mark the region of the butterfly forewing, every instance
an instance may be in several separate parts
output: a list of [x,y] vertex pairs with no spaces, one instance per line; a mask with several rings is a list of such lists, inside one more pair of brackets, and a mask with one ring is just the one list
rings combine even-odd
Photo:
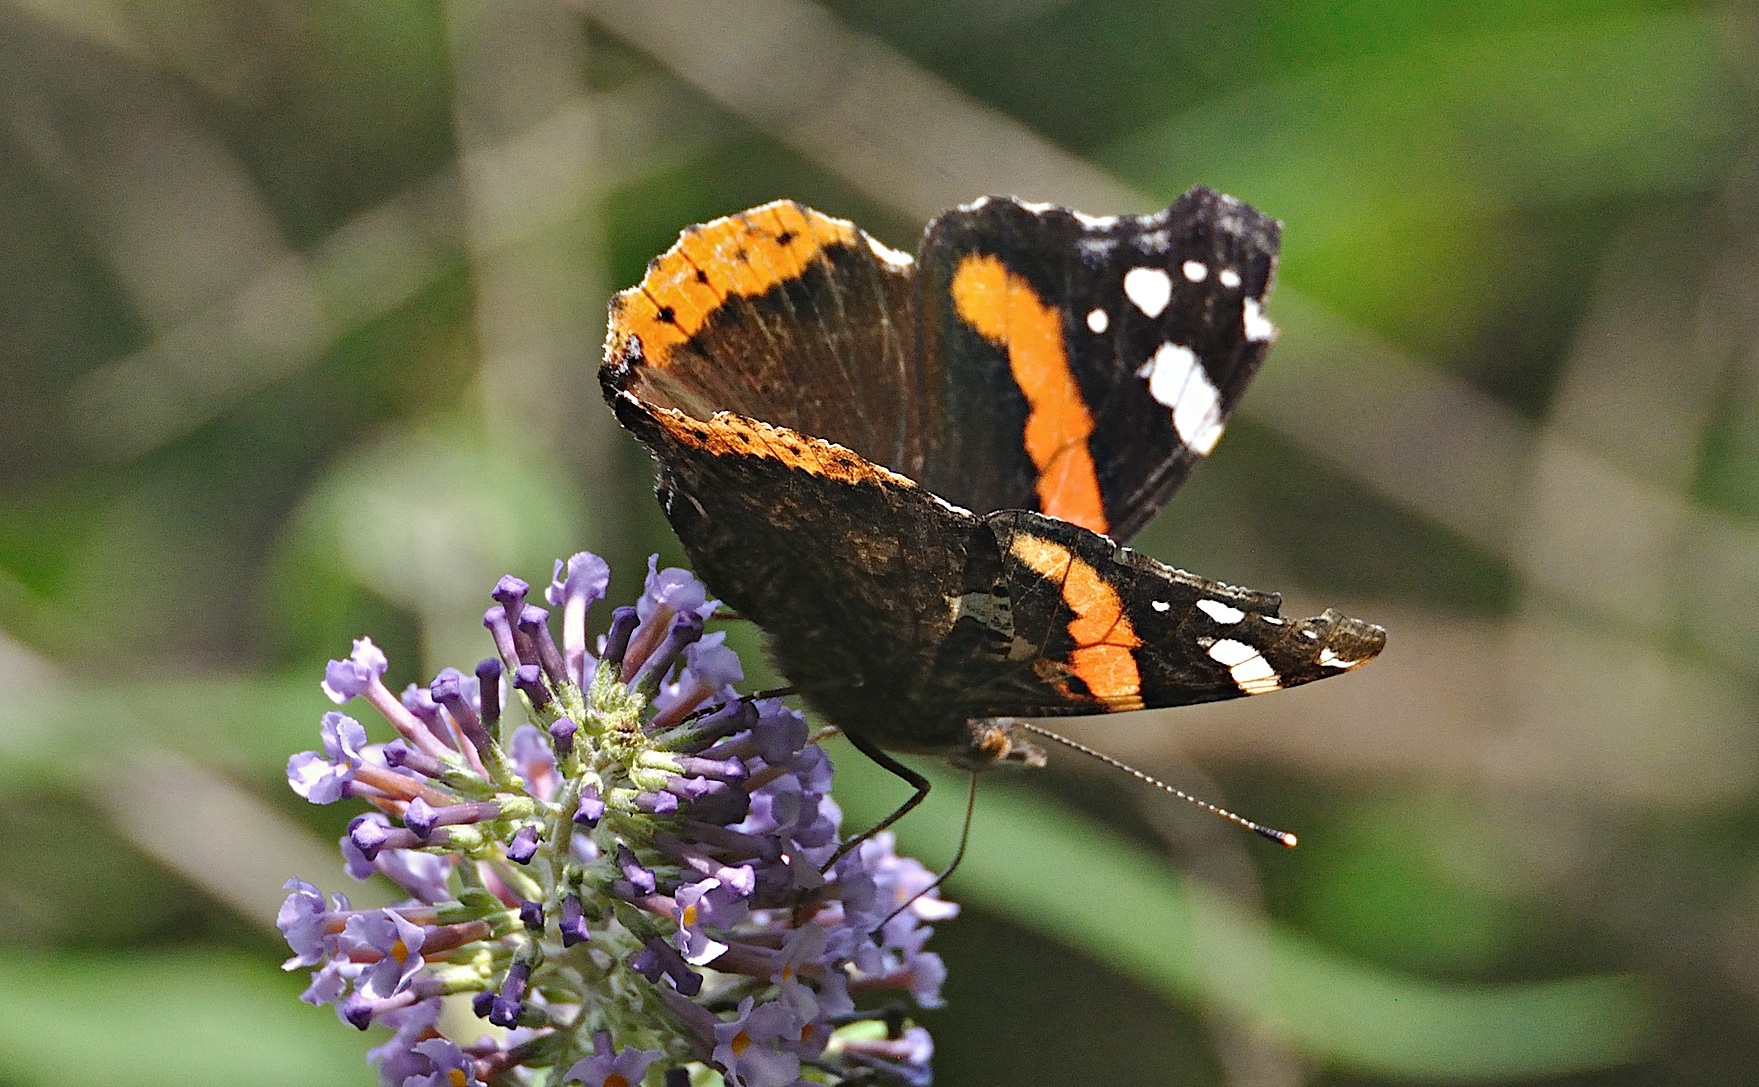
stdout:
[[1262,312],[1279,242],[1279,224],[1233,199],[1197,187],[1159,214],[1096,219],[1057,207],[991,197],[940,216],[926,231],[917,273],[918,344],[924,383],[945,404],[930,435],[922,482],[931,490],[975,511],[1030,508],[1126,540],[1145,524],[1213,447],[1269,346],[1273,330]]
[[968,706],[974,716],[1050,716],[1180,706],[1269,692],[1338,674],[1368,661],[1385,646],[1382,628],[1331,612],[1307,620],[1280,617],[1280,597],[1211,581],[1169,566],[1076,525],[1024,511],[1005,511],[985,517],[1001,559],[994,596],[1007,600],[1013,658],[1005,662],[991,657],[990,681]]

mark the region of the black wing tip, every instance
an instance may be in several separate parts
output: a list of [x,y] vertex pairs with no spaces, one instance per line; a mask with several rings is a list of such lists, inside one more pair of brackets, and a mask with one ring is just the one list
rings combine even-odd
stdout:
[[1334,609],[1327,609],[1322,615],[1305,621],[1298,626],[1306,665],[1318,670],[1312,678],[1353,670],[1372,661],[1384,650],[1387,642],[1387,630],[1379,625],[1347,615]]
[[1222,235],[1234,238],[1246,253],[1263,255],[1273,258],[1280,252],[1281,221],[1260,211],[1248,203],[1203,185],[1194,185],[1170,205],[1162,215],[1177,228],[1182,224],[1206,224]]
[[1377,655],[1385,648],[1388,632],[1380,625],[1350,616],[1329,607],[1321,618],[1332,630],[1332,641],[1342,647],[1361,650],[1366,655],[1363,659]]

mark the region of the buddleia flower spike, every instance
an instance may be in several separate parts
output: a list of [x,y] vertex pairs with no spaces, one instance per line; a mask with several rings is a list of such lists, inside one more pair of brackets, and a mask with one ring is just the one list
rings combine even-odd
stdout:
[[[742,668],[720,633],[703,633],[717,605],[694,575],[651,563],[637,604],[614,609],[601,636],[588,638],[590,611],[606,596],[608,565],[584,552],[558,564],[539,605],[527,583],[509,575],[496,585],[483,621],[496,652],[467,672],[447,668],[429,683],[392,693],[387,656],[363,637],[348,658],[329,662],[322,689],[339,707],[321,720],[321,747],[289,759],[289,785],[312,803],[362,803],[340,846],[351,877],[385,876],[409,897],[389,909],[361,909],[294,878],[278,922],[293,952],[284,968],[311,970],[305,1001],[334,1006],[345,1023],[394,1032],[369,1055],[386,1086],[581,1083],[594,1087],[685,1084],[710,1069],[737,1087],[791,1087],[798,1082],[927,1083],[932,1044],[925,1029],[872,1002],[893,991],[937,1007],[945,967],[925,946],[930,923],[954,917],[958,907],[923,891],[933,877],[880,834],[839,856],[840,814],[830,796],[832,765],[800,714],[775,698],[737,696]],[[479,1036],[457,1036],[449,1000],[487,1022]],[[380,721],[396,734],[387,742],[368,740]]]

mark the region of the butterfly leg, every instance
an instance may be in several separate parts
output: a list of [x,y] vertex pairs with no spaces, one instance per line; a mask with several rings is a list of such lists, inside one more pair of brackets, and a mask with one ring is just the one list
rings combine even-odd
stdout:
[[872,828],[843,842],[822,870],[828,873],[842,857],[861,844],[894,824],[921,803],[929,793],[931,786],[927,778],[899,762],[856,732],[845,730],[844,734],[856,749],[882,768],[909,784],[916,791],[896,809]]

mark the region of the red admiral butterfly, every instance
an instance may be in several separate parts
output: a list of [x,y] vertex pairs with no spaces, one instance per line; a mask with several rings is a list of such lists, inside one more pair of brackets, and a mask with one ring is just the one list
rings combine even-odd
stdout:
[[765,631],[778,669],[818,712],[890,767],[876,748],[943,755],[965,768],[1044,758],[1010,718],[1088,714],[1191,704],[1279,690],[1351,670],[1381,652],[1385,631],[1333,611],[1305,620],[1279,617],[1280,597],[1202,579],[1119,545],[1155,513],[1214,445],[1275,335],[1264,313],[1281,225],[1234,199],[1196,187],[1159,215],[1094,218],[1063,208],[988,197],[930,222],[915,261],[845,222],[784,200],[690,229],[613,303],[601,385],[618,418],[657,459],[659,500],[697,570],[712,590]]

